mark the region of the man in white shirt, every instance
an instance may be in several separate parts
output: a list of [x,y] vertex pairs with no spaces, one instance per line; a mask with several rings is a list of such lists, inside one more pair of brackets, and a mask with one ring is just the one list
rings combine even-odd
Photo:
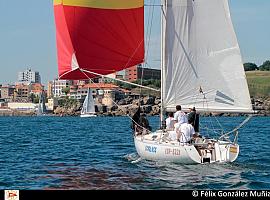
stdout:
[[175,122],[174,117],[172,112],[170,112],[168,118],[166,120],[166,130],[174,130],[174,126]]
[[178,129],[176,130],[177,132],[177,137],[181,144],[182,143],[189,143],[194,135],[195,133],[194,127],[190,124],[192,122],[190,121],[187,123],[182,123]]
[[180,124],[180,125],[184,123],[187,123],[188,122],[187,117],[187,115],[181,110],[181,106],[179,105],[177,105],[176,108],[177,111],[176,112],[174,115],[174,120]]

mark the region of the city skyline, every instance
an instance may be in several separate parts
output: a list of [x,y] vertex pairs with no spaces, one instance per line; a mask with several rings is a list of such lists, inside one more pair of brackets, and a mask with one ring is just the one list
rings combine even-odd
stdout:
[[[1,14],[0,23],[3,28],[0,33],[0,41],[3,47],[0,49],[1,59],[1,63],[0,84],[16,83],[18,73],[30,67],[31,69],[40,73],[43,85],[47,85],[48,81],[57,78],[57,61],[56,52],[55,29],[53,9],[53,1],[36,1],[32,0],[15,2],[5,0],[0,2],[0,8]],[[270,16],[268,12],[270,9],[270,0],[230,0],[231,15],[242,54],[243,62],[253,62],[260,66],[265,60],[270,59],[270,48],[269,41],[270,29],[267,25],[270,21]],[[147,67],[154,68],[159,68],[160,58],[159,59],[160,49],[160,26],[159,19],[159,6],[152,7],[146,6],[145,11],[146,15],[145,24],[153,24],[151,31],[145,27],[146,45],[146,53]],[[159,0],[146,0],[144,4],[159,4]],[[153,16],[153,22],[151,21],[152,17],[151,9],[154,9]],[[148,40],[148,33],[151,32],[150,42]]]

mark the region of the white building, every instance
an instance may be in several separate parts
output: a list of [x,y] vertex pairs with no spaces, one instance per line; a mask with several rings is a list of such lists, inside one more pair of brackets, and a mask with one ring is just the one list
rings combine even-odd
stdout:
[[39,72],[35,71],[32,71],[30,68],[28,69],[23,72],[19,72],[18,75],[18,82],[21,83],[41,83],[41,78]]
[[37,108],[38,104],[30,103],[24,103],[10,102],[12,103],[8,103],[8,107],[11,109],[25,111],[35,111]]
[[50,111],[53,111],[58,105],[58,100],[54,98],[50,98],[52,99],[48,99],[48,103],[46,105],[46,109]]
[[68,80],[60,80],[56,79],[58,80],[54,80],[49,83],[50,85],[51,92],[53,97],[58,97],[65,96],[65,93],[63,93],[63,89],[67,87],[70,87],[72,85],[72,81]]

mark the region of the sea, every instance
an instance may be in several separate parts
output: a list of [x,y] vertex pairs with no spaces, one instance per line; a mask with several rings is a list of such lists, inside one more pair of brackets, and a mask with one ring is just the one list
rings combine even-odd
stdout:
[[[187,165],[140,160],[135,150],[131,128],[131,120],[127,117],[103,117],[89,118],[69,117],[40,116],[36,117],[0,117],[0,189],[39,190],[117,190],[201,190],[205,189],[214,190],[265,190],[270,189],[270,117],[254,117],[239,130],[238,142],[240,146],[240,153],[238,158],[235,162],[226,164],[222,163],[212,164]],[[237,127],[246,117],[201,117],[202,129],[205,129],[205,137],[210,137],[214,134],[220,134],[217,128],[222,128],[225,132]],[[148,117],[153,130],[159,128],[159,117]],[[212,127],[214,132],[203,127]]]

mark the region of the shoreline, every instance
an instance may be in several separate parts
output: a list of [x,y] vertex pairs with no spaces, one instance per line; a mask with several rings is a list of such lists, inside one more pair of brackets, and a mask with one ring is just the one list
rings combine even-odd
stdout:
[[[9,110],[4,110],[4,111],[0,109],[0,117],[37,117],[41,116],[54,117],[80,117],[80,112],[76,113],[72,113],[72,114],[68,112],[60,113],[62,114],[47,113],[43,115],[38,115],[34,112],[19,111]],[[213,116],[218,117],[239,117],[244,116],[253,115],[253,117],[270,117],[270,112],[268,111],[262,110],[262,112],[260,112],[252,114],[232,113],[217,113],[219,114],[213,113],[201,113],[200,116],[203,117],[209,117]],[[129,116],[126,114],[117,114],[109,112],[105,113],[96,113],[97,117],[122,117]],[[159,114],[145,114],[149,117],[150,116],[159,116]]]
[[[155,97],[147,97],[143,97],[140,99],[134,99],[128,98],[121,101],[122,103],[118,102],[118,106],[105,107],[105,110],[103,105],[96,105],[96,115],[105,117],[106,116],[110,117],[119,116],[125,116],[129,115],[132,116],[137,110],[139,104],[142,112],[149,116],[159,116],[160,114],[161,102],[159,98]],[[254,113],[251,115],[258,116],[270,116],[270,97],[266,97],[262,98],[258,97],[259,98],[251,98],[253,108],[256,113]],[[69,105],[59,106],[53,111],[46,113],[45,116],[69,116],[80,117],[81,105],[77,104],[75,105]],[[35,111],[29,110],[30,111],[21,110],[17,110],[6,108],[0,108],[0,116],[4,117],[5,116],[38,116]],[[201,113],[200,116],[225,116],[232,117],[247,116],[251,114],[239,113]]]

